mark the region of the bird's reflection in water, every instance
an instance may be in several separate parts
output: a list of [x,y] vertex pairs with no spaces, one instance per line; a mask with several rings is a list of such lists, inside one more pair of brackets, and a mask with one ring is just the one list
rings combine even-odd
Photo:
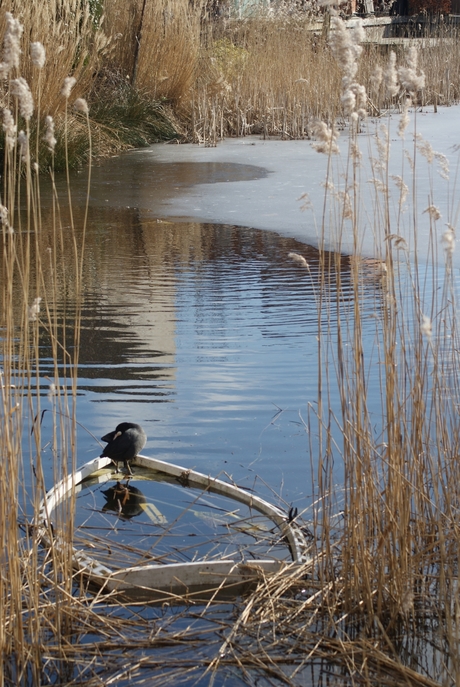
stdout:
[[146,499],[143,493],[137,488],[126,484],[126,485],[117,482],[116,485],[106,490],[102,490],[106,502],[102,509],[103,512],[114,511],[123,519],[128,520],[139,515],[143,512]]

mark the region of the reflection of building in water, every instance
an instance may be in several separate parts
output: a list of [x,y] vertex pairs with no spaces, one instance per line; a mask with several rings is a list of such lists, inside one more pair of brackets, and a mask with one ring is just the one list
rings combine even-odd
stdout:
[[[176,283],[173,266],[165,257],[167,250],[167,237],[163,231],[155,232],[143,227],[135,210],[127,208],[113,209],[90,209],[86,236],[82,275],[81,333],[80,338],[79,377],[99,380],[107,379],[112,390],[124,380],[132,385],[132,394],[148,395],[148,400],[168,400],[175,381],[175,369]],[[44,213],[39,248],[43,265],[50,266],[45,273],[45,284],[40,287],[43,308],[47,307],[57,322],[59,339],[66,340],[68,346],[73,344],[73,328],[78,304],[76,300],[77,264],[69,218],[62,214],[63,233],[55,232],[50,215]],[[82,245],[81,231],[83,210],[76,208],[74,214],[77,247]],[[44,357],[48,357],[50,341],[44,333],[42,340]],[[100,380],[98,386],[92,386],[93,391],[108,391]]]
[[110,344],[126,365],[126,356],[133,365],[145,364],[148,360],[161,364],[164,375],[174,379],[175,339],[175,313],[176,283],[173,271],[165,258],[165,246],[155,238],[156,232],[147,231],[139,221],[137,212],[131,208],[102,212],[97,229],[93,226],[87,240],[85,271],[87,278],[91,283],[92,298],[99,316],[98,331],[104,336],[110,335]]

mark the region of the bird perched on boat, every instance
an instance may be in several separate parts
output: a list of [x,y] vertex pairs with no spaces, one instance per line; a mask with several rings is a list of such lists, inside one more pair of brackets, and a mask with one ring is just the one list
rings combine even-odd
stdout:
[[123,462],[128,473],[132,474],[129,462],[138,455],[145,445],[147,438],[145,433],[139,424],[127,422],[119,423],[115,430],[103,436],[101,440],[107,442],[107,445],[102,452],[101,457],[108,457],[115,463]]

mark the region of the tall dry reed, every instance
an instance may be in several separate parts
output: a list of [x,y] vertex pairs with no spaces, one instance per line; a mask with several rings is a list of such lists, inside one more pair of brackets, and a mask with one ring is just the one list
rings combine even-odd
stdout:
[[[69,601],[72,596],[72,508],[66,509],[61,529],[64,535],[46,557],[42,551],[33,522],[45,490],[40,423],[43,396],[51,402],[53,422],[52,454],[54,479],[65,477],[76,466],[76,393],[78,362],[80,311],[73,313],[71,325],[58,319],[55,305],[62,287],[59,276],[69,257],[75,264],[75,296],[78,304],[80,295],[86,214],[83,219],[83,240],[77,241],[69,186],[66,199],[54,195],[50,239],[44,251],[39,169],[38,144],[32,146],[31,131],[44,114],[41,110],[41,92],[47,52],[39,41],[31,44],[28,60],[29,77],[35,84],[34,94],[22,72],[24,56],[23,25],[11,14],[7,12],[1,66],[4,85],[2,116],[4,139],[4,162],[0,205],[2,228],[1,290],[2,296],[0,351],[1,363],[1,412],[2,419],[0,481],[1,516],[0,529],[2,572],[0,579],[2,602],[0,606],[2,673],[7,684],[41,684],[47,643],[51,640],[57,644],[57,661],[61,661],[63,647],[72,631]],[[66,113],[72,105],[88,120],[88,108],[83,98],[73,98],[74,77],[67,76],[59,85],[60,108]],[[49,338],[53,355],[53,377],[44,379],[41,370],[41,339],[44,331]],[[47,115],[42,133],[52,159],[56,143],[53,117]],[[62,220],[67,206],[69,225],[65,229]]]
[[[459,683],[458,634],[458,510],[460,491],[459,355],[457,287],[453,259],[456,242],[457,209],[449,201],[441,209],[434,203],[434,173],[449,183],[448,160],[423,139],[406,134],[410,116],[414,118],[427,81],[414,47],[403,61],[388,55],[382,86],[388,97],[405,103],[398,122],[389,118],[377,126],[371,141],[357,135],[365,115],[366,94],[359,79],[361,50],[358,33],[351,35],[335,17],[330,48],[338,61],[341,74],[340,101],[350,120],[347,144],[340,145],[339,132],[322,121],[314,127],[315,147],[329,158],[320,236],[321,273],[314,286],[318,309],[318,389],[305,424],[311,446],[316,498],[309,526],[316,537],[315,572],[295,570],[290,579],[279,576],[263,582],[245,603],[208,671],[217,673],[229,659],[260,675],[264,663],[274,680],[297,686],[312,674],[315,684],[324,669],[327,678],[345,684],[434,686]],[[391,171],[391,138],[404,137],[406,168],[399,177]],[[368,279],[375,283],[374,332],[368,320],[369,312],[363,298]],[[363,232],[374,233],[374,258],[362,258]],[[431,180],[428,201],[418,199],[417,186],[420,173]],[[426,262],[420,260],[418,246],[421,227],[428,235]],[[334,483],[334,466],[343,463],[344,484]],[[346,244],[351,253],[346,272],[340,249]],[[308,263],[301,255],[290,255],[310,275]],[[369,145],[369,160],[362,149]]]
[[[25,27],[23,73],[36,99],[39,85],[28,54],[28,44],[40,40],[44,45],[48,56],[42,72],[40,89],[43,106],[55,119],[59,130],[62,103],[59,97],[59,83],[70,72],[77,78],[77,95],[89,92],[99,118],[93,124],[98,149],[109,154],[113,149],[107,138],[122,140],[126,122],[110,110],[111,101],[115,110],[120,107],[119,89],[110,87],[111,83],[124,83],[124,89],[169,106],[186,137],[192,140],[214,144],[222,137],[255,134],[285,138],[311,137],[314,119],[330,122],[347,116],[340,99],[340,73],[327,39],[330,20],[328,12],[313,13],[308,4],[301,10],[285,4],[238,17],[231,13],[213,14],[208,3],[182,0],[162,0],[158,2],[106,0],[103,4],[64,0],[25,4],[10,0],[1,7],[17,13]],[[430,22],[422,19],[406,28],[421,42],[419,61],[427,79],[419,100],[420,107],[450,104],[458,99],[460,86],[460,60],[456,25],[445,21]],[[365,44],[366,59],[359,63],[359,81],[367,88],[369,114],[377,116],[389,108],[399,110],[403,104],[398,96],[391,96],[385,91],[382,78],[388,54],[388,45]],[[394,45],[399,62],[404,61],[405,45]],[[122,97],[128,108],[133,99]],[[0,15],[0,30],[6,20]]]
[[[343,284],[339,261],[335,268],[336,303],[328,303],[330,320],[338,327],[336,341],[332,343],[327,330],[322,333],[321,355],[326,360],[333,355],[340,396],[340,412],[324,400],[318,411],[322,471],[336,453],[331,447],[340,442],[345,478],[343,497],[343,525],[332,526],[328,516],[337,497],[337,488],[318,479],[318,501],[331,504],[319,518],[320,553],[335,528],[337,555],[335,567],[326,555],[319,558],[320,580],[329,593],[329,616],[336,619],[335,631],[348,640],[365,636],[386,654],[397,656],[392,642],[432,643],[434,627],[443,638],[427,667],[443,683],[450,671],[459,680],[457,616],[458,559],[457,525],[460,425],[458,419],[458,333],[456,289],[452,260],[455,243],[455,209],[447,205],[441,212],[432,199],[420,206],[416,182],[423,166],[428,166],[427,178],[433,179],[435,162],[446,184],[449,174],[447,159],[419,137],[408,143],[406,174],[393,176],[390,165],[390,136],[405,137],[410,110],[414,118],[427,81],[413,46],[401,64],[390,55],[382,78],[387,95],[404,103],[399,121],[390,134],[391,119],[378,126],[369,160],[364,163],[358,133],[367,98],[359,79],[360,38],[346,31],[341,20],[334,18],[330,47],[339,62],[342,74],[341,103],[350,119],[347,164],[334,163],[338,139],[317,126],[318,147],[329,156],[330,164],[326,184],[322,234],[324,242],[333,236],[339,251],[344,236],[352,236],[351,287]],[[371,354],[364,341],[362,291],[366,270],[373,270],[380,282],[381,302],[376,302],[374,343]],[[361,243],[365,230],[375,236],[374,260],[361,259]],[[418,258],[418,232],[422,224],[430,236],[426,264]],[[375,410],[375,389],[369,381],[376,363],[380,369],[380,411]],[[320,398],[326,398],[323,376],[317,381]],[[410,214],[409,231],[402,212]],[[444,669],[435,668],[438,660],[445,661]],[[367,218],[370,206],[373,210],[369,227]],[[431,181],[430,199],[435,195]]]
[[[315,289],[318,300],[318,406],[307,422],[310,431],[316,418],[319,443],[315,509],[309,526],[316,538],[315,572],[294,570],[292,577],[265,579],[253,596],[216,623],[217,632],[226,634],[210,659],[207,634],[192,658],[149,661],[140,652],[128,670],[158,669],[156,684],[165,684],[164,665],[171,669],[172,680],[187,679],[197,667],[216,673],[223,664],[240,669],[250,683],[250,670],[288,684],[300,684],[310,659],[334,661],[350,676],[370,684],[443,684],[459,682],[458,648],[458,506],[459,502],[458,341],[455,282],[452,258],[456,238],[453,213],[443,211],[447,226],[440,229],[441,214],[432,199],[420,208],[413,193],[409,210],[415,245],[420,222],[431,228],[430,268],[425,274],[403,233],[402,209],[417,182],[418,165],[439,161],[427,143],[418,140],[409,148],[413,170],[397,179],[390,176],[388,123],[379,129],[372,161],[372,185],[359,181],[362,158],[357,135],[365,108],[363,87],[359,32],[352,36],[337,21],[331,42],[319,37],[315,43],[302,25],[290,37],[248,22],[207,37],[200,80],[192,99],[195,135],[200,140],[216,140],[218,135],[256,131],[286,135],[313,135],[317,149],[329,156],[322,229],[324,244],[332,232],[339,251],[346,233],[354,239],[350,276],[352,299],[344,283],[341,258],[321,248],[322,273]],[[18,24],[10,17],[10,50],[16,36],[24,55],[2,55],[3,65],[10,62],[3,118],[5,157],[0,215],[2,223],[1,401],[0,528],[2,571],[0,578],[0,643],[6,684],[69,683],[88,668],[96,684],[107,669],[110,649],[115,679],[129,679],[120,644],[132,628],[131,648],[180,647],[196,639],[188,619],[175,635],[154,627],[137,613],[126,624],[127,608],[117,616],[100,595],[90,600],[73,594],[71,565],[72,513],[65,510],[57,529],[68,534],[47,554],[40,549],[34,529],[27,527],[45,490],[39,416],[46,395],[53,411],[54,480],[63,476],[76,465],[75,411],[79,336],[79,306],[70,321],[60,321],[55,306],[66,283],[80,297],[83,247],[77,239],[70,187],[65,198],[54,197],[50,223],[44,229],[36,151],[29,143],[34,119],[49,114],[40,91],[46,64],[35,46],[30,78],[24,78],[19,59],[28,59]],[[402,110],[397,132],[404,136],[409,98],[412,111],[420,105],[429,82],[422,58],[413,52],[403,56],[382,56],[381,92],[372,99],[378,109],[390,104]],[[362,285],[365,269],[379,269],[380,295],[375,314],[375,347],[380,373],[380,412],[376,420],[367,382],[374,359],[368,360],[363,335]],[[301,63],[289,88],[277,90],[284,73],[266,58],[273,44],[280,59],[288,42],[303,46],[311,62]],[[371,188],[373,201],[372,230],[376,235],[377,261],[371,265],[361,260],[362,203]],[[435,678],[403,663],[397,643],[430,649],[441,665]],[[338,170],[333,164],[339,148],[336,118],[339,114],[351,121],[348,164]],[[43,380],[40,369],[40,335],[44,330],[52,345],[53,379]],[[78,91],[62,79],[54,100],[66,116]],[[346,484],[335,486],[333,466],[339,444]],[[335,373],[340,393],[339,409],[333,405],[328,382]],[[52,118],[41,130],[49,148],[56,146]],[[324,120],[305,130],[313,92],[318,93],[311,112]],[[69,285],[65,265],[70,254],[76,280]],[[326,299],[331,278],[338,296],[332,303]],[[88,114],[84,100],[76,103],[85,121]],[[297,97],[297,90],[311,83],[313,90]],[[319,73],[305,76],[310,63]],[[334,369],[324,365],[333,352]],[[389,188],[397,198],[394,212]],[[209,608],[200,617],[208,622]]]
[[336,104],[331,96],[339,87],[339,76],[336,64],[323,37],[312,32],[310,17],[279,17],[262,16],[241,21],[232,20],[208,27],[209,35],[202,49],[201,60],[193,95],[193,112],[195,132],[198,139],[207,140],[213,127],[218,138],[228,135],[247,135],[253,133],[279,136],[283,138],[301,138],[309,136],[311,117],[323,118],[330,121],[336,116]]
[[[191,96],[195,139],[212,143],[224,136],[239,136],[253,133],[288,138],[311,137],[312,122],[318,118],[330,123],[338,118],[346,118],[347,114],[340,99],[341,86],[339,69],[327,39],[329,19],[327,13],[319,19],[306,13],[278,12],[264,14],[262,10],[259,15],[240,19],[228,19],[207,23],[202,34],[200,66]],[[455,24],[442,23],[428,29],[422,24],[418,37],[421,46],[420,63],[426,77],[426,84],[419,98],[419,106],[434,106],[456,102],[460,85],[457,28]],[[369,115],[378,116],[387,109],[399,110],[402,104],[399,96],[391,96],[385,90],[382,79],[390,48],[394,50],[401,63],[411,44],[401,45],[396,39],[394,47],[369,43],[364,44],[366,59],[361,60],[359,66],[359,81],[367,88]],[[352,21],[343,25],[352,33]]]

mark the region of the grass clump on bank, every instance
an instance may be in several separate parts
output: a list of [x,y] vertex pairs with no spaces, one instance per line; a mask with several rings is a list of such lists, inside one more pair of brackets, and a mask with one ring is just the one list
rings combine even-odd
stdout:
[[173,124],[174,119],[171,108],[157,100],[153,100],[145,93],[131,86],[126,80],[111,74],[105,79],[98,79],[98,84],[94,91],[101,89],[106,95],[102,98],[93,96],[93,103],[91,107],[91,119],[94,125],[93,134],[104,136],[109,147],[111,139],[120,148],[127,147],[142,147],[163,140],[171,140],[178,137],[178,126]]
[[[24,56],[20,71],[29,85],[32,97],[47,114],[53,117],[57,141],[52,162],[56,171],[64,169],[66,164],[76,168],[88,162],[89,154],[86,120],[70,109],[66,114],[61,94],[63,80],[70,75],[76,80],[75,98],[85,94],[90,105],[90,119],[94,143],[93,156],[98,157],[113,155],[127,148],[149,144],[155,141],[174,138],[178,135],[174,116],[168,112],[168,102],[160,95],[156,96],[146,92],[141,83],[133,84],[131,72],[123,72],[124,76],[120,76],[120,64],[114,61],[119,43],[117,35],[107,33],[101,3],[89,3],[76,0],[61,0],[57,2],[24,3],[11,0],[3,4],[0,16],[0,31],[6,31],[7,11],[20,18],[23,30],[18,38],[21,43],[20,49]],[[42,141],[42,133],[45,123],[43,118],[30,123],[31,148],[40,152],[40,166],[46,170],[51,161],[46,147]],[[36,73],[29,50],[39,39],[43,45],[47,58],[39,74]],[[2,95],[1,106],[7,107],[9,95],[8,87]],[[65,128],[67,132],[66,150],[62,144]]]

